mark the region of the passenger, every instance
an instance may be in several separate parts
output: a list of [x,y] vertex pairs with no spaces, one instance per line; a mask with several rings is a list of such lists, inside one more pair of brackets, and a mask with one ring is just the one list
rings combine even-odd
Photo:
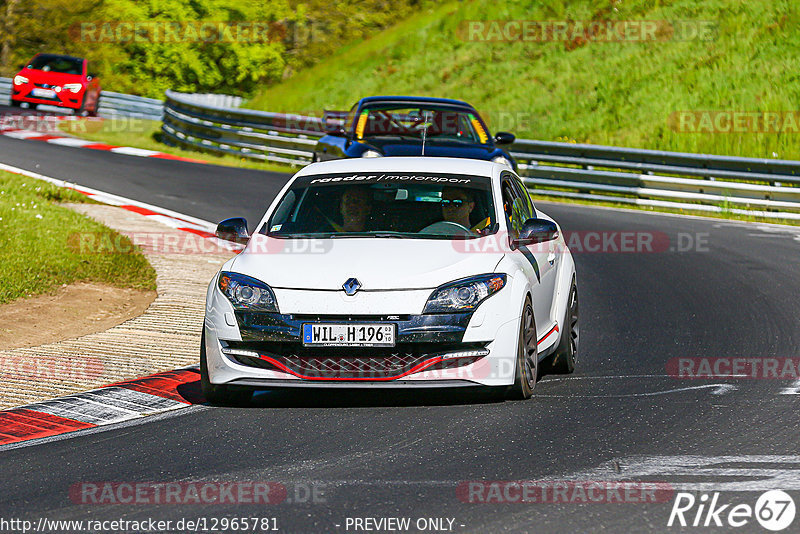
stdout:
[[346,232],[362,232],[366,230],[367,222],[372,210],[372,192],[367,188],[355,186],[347,187],[340,200],[339,210],[342,216],[342,222],[341,229],[337,228],[337,231]]

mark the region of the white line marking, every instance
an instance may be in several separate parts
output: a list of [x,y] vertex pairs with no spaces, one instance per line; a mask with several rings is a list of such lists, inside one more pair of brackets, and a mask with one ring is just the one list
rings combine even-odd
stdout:
[[8,137],[19,139],[26,139],[32,137],[46,135],[45,133],[27,130],[18,130],[20,131],[5,132],[4,135]]
[[161,152],[149,150],[131,147],[116,147],[109,150],[115,153],[128,155],[137,156],[147,157],[159,154]]
[[800,395],[800,379],[796,379],[791,386],[782,389],[779,393],[783,395]]
[[75,183],[57,179],[24,169],[0,163],[0,169],[45,181],[61,187],[71,188],[87,194],[91,195],[94,200],[111,205],[131,205],[141,207],[168,216],[182,219],[195,224],[200,228],[213,233],[216,229],[216,224],[205,220],[142,202],[83,186],[78,185]]
[[64,137],[59,138],[50,139],[46,142],[53,144],[65,146],[76,147],[81,147],[92,144],[95,144],[95,142],[85,140],[76,138]]
[[671,389],[662,391],[638,393],[627,394],[595,395],[587,395],[565,394],[557,395],[539,394],[533,393],[537,397],[563,397],[598,398],[618,398],[639,397],[663,395],[685,391],[713,388],[712,395],[722,395],[737,390],[737,386],[729,384],[708,384],[705,385]]
[[[680,455],[678,456],[635,456],[612,460],[587,471],[578,471],[565,476],[549,476],[545,480],[595,480],[604,481],[637,480],[647,477],[670,484],[675,490],[702,491],[762,491],[779,488],[785,490],[800,490],[800,456],[792,455],[765,455],[707,456]],[[719,480],[695,482],[694,477],[715,478]],[[742,468],[729,464],[745,464]],[[752,480],[735,480],[748,477]],[[758,464],[748,468],[746,464]],[[775,464],[773,468],[768,465]]]

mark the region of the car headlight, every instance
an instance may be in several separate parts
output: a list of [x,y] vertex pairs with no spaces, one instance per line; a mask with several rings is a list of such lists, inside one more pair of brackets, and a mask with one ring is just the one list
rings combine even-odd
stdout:
[[425,306],[423,313],[444,313],[472,311],[483,301],[504,287],[506,280],[506,274],[486,274],[455,281],[438,287],[430,296]]
[[72,92],[73,93],[77,93],[83,88],[82,84],[78,83],[68,83],[70,84],[65,84],[63,87],[64,90],[68,90]]
[[504,156],[500,155],[492,159],[492,162],[497,163],[499,163],[512,167],[511,161],[507,158]]
[[219,277],[218,286],[221,291],[230,301],[236,310],[243,310],[267,312],[278,312],[277,301],[271,288],[266,284],[256,279],[241,274],[229,272],[222,272]]
[[16,75],[13,80],[13,84],[16,85],[23,85],[28,83],[29,79],[25,77],[20,75]]
[[373,150],[366,150],[366,151],[362,153],[361,157],[365,158],[369,158],[382,157],[384,155],[377,151]]

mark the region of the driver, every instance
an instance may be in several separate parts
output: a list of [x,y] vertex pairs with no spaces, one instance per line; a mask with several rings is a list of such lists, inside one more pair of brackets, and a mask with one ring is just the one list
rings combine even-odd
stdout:
[[442,191],[442,216],[445,221],[457,224],[475,233],[479,234],[490,222],[489,218],[485,219],[474,226],[471,226],[470,217],[476,206],[475,197],[471,190],[459,187],[445,187]]
[[345,232],[361,232],[365,231],[367,221],[372,210],[372,194],[370,190],[366,188],[355,186],[351,186],[346,189],[342,195],[339,207],[343,222],[340,231]]

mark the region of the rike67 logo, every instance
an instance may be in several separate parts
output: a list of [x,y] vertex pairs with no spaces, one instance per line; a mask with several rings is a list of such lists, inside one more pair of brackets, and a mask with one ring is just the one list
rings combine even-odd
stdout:
[[786,492],[779,490],[771,490],[760,495],[753,506],[747,503],[721,503],[719,491],[711,495],[704,493],[698,496],[691,493],[679,492],[676,497],[666,526],[697,527],[729,527],[736,528],[751,524],[754,518],[764,529],[772,531],[782,531],[791,525],[795,517],[796,510],[794,500]]

